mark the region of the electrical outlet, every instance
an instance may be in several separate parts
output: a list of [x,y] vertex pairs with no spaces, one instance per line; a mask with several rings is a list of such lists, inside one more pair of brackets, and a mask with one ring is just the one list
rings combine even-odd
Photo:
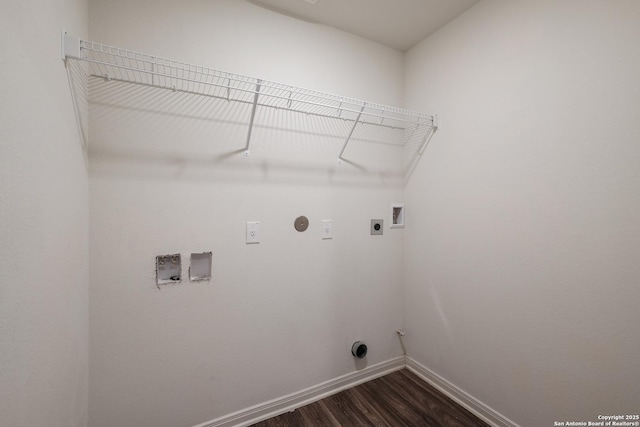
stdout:
[[251,244],[260,243],[260,222],[246,222],[246,243]]
[[332,224],[332,220],[323,220],[322,223],[322,239],[332,239],[333,237]]
[[381,219],[372,219],[371,222],[371,235],[382,235],[383,233],[383,220]]

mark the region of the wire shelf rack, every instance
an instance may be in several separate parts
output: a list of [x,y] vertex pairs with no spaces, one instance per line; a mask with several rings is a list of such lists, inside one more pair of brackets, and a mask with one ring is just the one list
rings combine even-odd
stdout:
[[339,164],[355,129],[359,126],[374,126],[403,131],[404,144],[411,142],[424,143],[430,134],[437,129],[437,115],[430,115],[390,106],[330,94],[191,64],[76,38],[63,32],[62,39],[62,58],[88,62],[87,72],[88,76],[187,93],[221,99],[250,106],[249,127],[243,155],[249,156],[254,117],[257,108],[271,108],[338,120],[352,122],[338,158]]

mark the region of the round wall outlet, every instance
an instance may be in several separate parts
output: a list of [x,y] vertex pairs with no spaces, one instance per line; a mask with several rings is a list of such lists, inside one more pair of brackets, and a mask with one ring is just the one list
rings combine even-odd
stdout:
[[371,235],[382,235],[383,233],[383,220],[381,219],[372,219],[371,221],[371,225],[370,232],[371,230]]

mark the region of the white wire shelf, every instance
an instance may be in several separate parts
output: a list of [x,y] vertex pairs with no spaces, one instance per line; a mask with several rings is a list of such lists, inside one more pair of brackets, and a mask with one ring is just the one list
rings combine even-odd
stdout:
[[355,129],[359,126],[375,126],[403,131],[405,145],[410,140],[423,144],[431,133],[437,129],[437,116],[320,92],[289,85],[222,71],[84,40],[62,33],[62,58],[87,62],[88,76],[204,96],[250,105],[249,127],[245,144],[244,155],[249,156],[254,117],[257,108],[271,108],[338,120],[353,122],[338,157],[339,164]]

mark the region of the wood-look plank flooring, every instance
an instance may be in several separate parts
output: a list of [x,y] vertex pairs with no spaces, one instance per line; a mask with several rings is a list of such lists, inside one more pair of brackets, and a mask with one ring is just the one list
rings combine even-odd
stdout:
[[403,369],[328,397],[295,410],[253,425],[252,427],[289,427],[350,426],[405,427],[421,426],[472,427],[487,427],[487,424],[408,370]]

